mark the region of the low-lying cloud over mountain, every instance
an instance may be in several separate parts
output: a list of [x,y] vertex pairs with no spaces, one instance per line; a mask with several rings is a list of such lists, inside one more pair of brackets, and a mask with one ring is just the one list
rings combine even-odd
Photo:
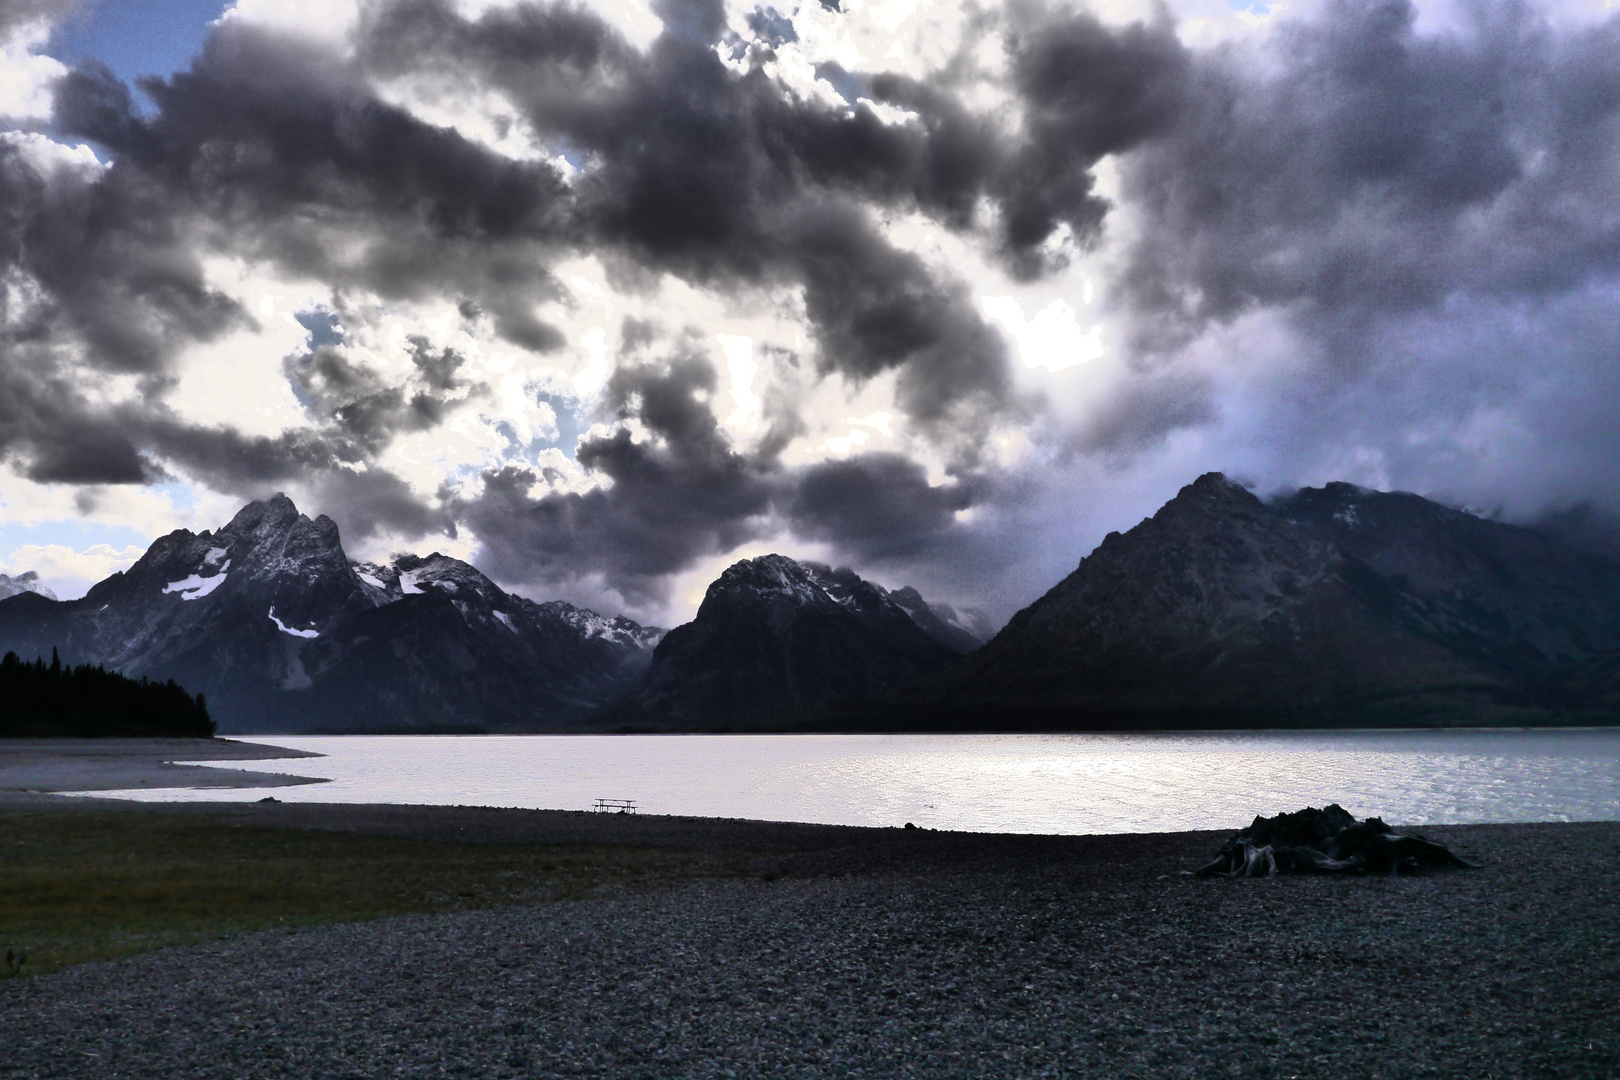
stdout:
[[361,554],[429,542],[468,557],[506,586],[671,625],[690,616],[706,582],[733,559],[784,547],[1006,614],[1037,594],[1108,530],[1133,523],[1198,470],[1219,467],[1267,491],[1338,478],[1425,492],[1514,517],[1620,511],[1612,403],[1620,397],[1620,16],[1582,2],[1314,2],[1239,12],[1209,0],[1163,5],[755,3],[673,0],[640,5],[373,0],[324,6],[240,0],[209,29],[188,69],[130,84],[51,35],[80,5],[34,0],[0,13],[0,498],[27,535],[0,537],[0,569],[17,574],[16,550],[83,527],[144,532],[282,488],[335,519]]

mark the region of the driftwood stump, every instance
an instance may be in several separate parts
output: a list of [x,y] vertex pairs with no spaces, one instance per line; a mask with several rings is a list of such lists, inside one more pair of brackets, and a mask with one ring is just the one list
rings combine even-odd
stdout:
[[1472,869],[1478,866],[1460,858],[1443,846],[1414,835],[1397,834],[1377,816],[1360,822],[1336,803],[1319,810],[1313,807],[1268,818],[1256,817],[1253,823],[1224,845],[1214,860],[1189,874],[1199,877],[1254,877],[1303,872],[1340,873],[1396,873],[1441,869]]

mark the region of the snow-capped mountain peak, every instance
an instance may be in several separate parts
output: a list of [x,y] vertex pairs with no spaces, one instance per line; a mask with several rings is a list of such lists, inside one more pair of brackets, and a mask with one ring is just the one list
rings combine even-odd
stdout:
[[[540,617],[556,620],[572,628],[584,638],[602,640],[637,649],[652,650],[667,632],[660,628],[642,626],[622,616],[606,617],[588,609],[581,608],[563,601],[551,601],[532,605]],[[533,602],[523,601],[526,606]]]
[[[205,692],[223,732],[325,730],[548,730],[633,689],[663,632],[561,603],[542,604],[507,593],[474,567],[443,554],[396,556],[384,563],[350,563],[333,520],[303,515],[284,494],[248,504],[216,531],[177,530],[156,540],[134,566],[95,585],[81,601],[0,603],[0,645],[34,656],[60,645],[63,662],[107,664],[131,674],[175,679],[195,691]],[[33,574],[16,578],[23,591],[44,591]]]
[[26,592],[35,593],[51,600],[58,600],[56,594],[42,583],[38,573],[30,570],[22,572],[14,577],[0,573],[0,599]]
[[861,696],[940,667],[956,655],[878,587],[847,568],[834,568],[772,554],[733,563],[711,584],[693,621],[670,632],[657,647],[640,692],[612,715],[621,723],[716,725],[841,698]]
[[725,604],[742,599],[802,606],[834,605],[861,618],[882,620],[907,619],[940,644],[959,654],[971,652],[991,636],[988,620],[979,612],[958,613],[948,605],[929,605],[915,589],[908,586],[891,592],[866,580],[847,567],[835,568],[774,553],[731,564],[709,587],[703,605]]

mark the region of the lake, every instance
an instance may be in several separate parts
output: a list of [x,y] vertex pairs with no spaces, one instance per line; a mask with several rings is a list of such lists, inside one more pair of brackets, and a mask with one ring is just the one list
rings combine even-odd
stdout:
[[[1620,729],[1504,730],[988,735],[393,736],[254,737],[259,741],[324,754],[322,758],[243,763],[246,768],[328,778],[331,782],[273,790],[282,801],[381,802],[587,809],[599,798],[633,799],[644,813],[887,826],[906,824],[954,830],[1044,833],[1093,833],[1234,828],[1262,815],[1337,802],[1357,816],[1377,815],[1400,824],[1620,820]],[[250,801],[266,791],[199,788],[117,793],[139,798]]]

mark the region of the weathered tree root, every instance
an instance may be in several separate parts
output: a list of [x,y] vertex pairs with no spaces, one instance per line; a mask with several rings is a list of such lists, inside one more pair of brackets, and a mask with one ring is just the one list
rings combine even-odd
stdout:
[[1214,861],[1187,874],[1199,877],[1257,877],[1285,873],[1396,873],[1441,869],[1470,869],[1478,867],[1450,852],[1447,848],[1414,835],[1395,834],[1379,817],[1359,822],[1339,805],[1333,804],[1321,810],[1310,808],[1269,818],[1256,817],[1252,824],[1223,846]]

